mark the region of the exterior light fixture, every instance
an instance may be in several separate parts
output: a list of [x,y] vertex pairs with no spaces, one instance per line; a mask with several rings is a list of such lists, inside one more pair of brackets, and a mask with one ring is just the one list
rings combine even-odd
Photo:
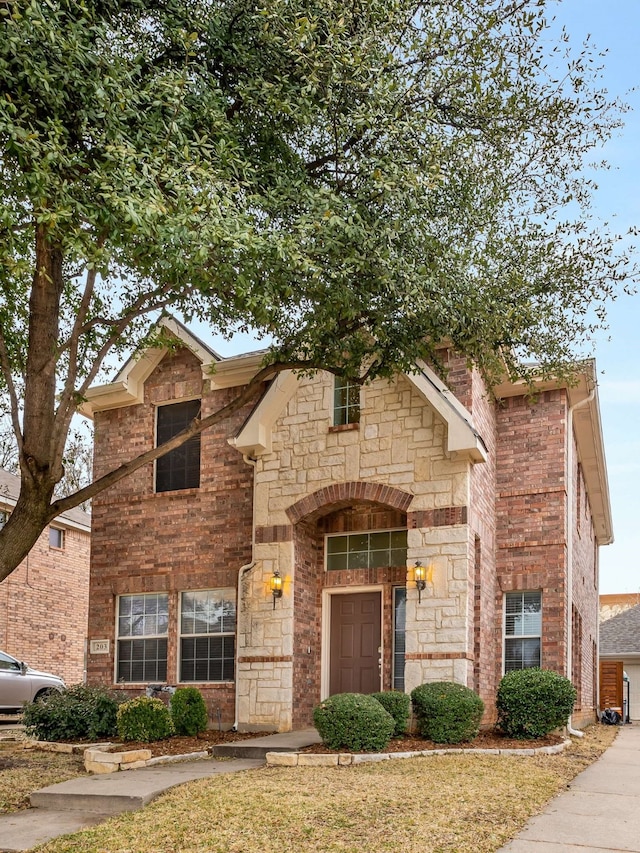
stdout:
[[421,603],[421,593],[426,589],[427,583],[431,584],[433,576],[433,568],[432,564],[427,567],[423,566],[420,560],[417,560],[414,569],[414,578],[418,592],[418,602]]
[[273,600],[273,609],[275,610],[276,599],[281,598],[283,593],[282,584],[283,580],[278,570],[275,570],[270,580],[270,589],[272,594]]

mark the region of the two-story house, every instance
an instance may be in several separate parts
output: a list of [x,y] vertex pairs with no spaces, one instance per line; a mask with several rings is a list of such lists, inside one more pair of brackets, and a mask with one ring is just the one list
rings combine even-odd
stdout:
[[[532,401],[521,384],[506,383],[489,396],[481,379],[456,353],[446,352],[447,384],[423,363],[411,374],[358,387],[321,372],[310,378],[283,372],[236,415],[117,484],[94,499],[89,628],[90,632],[89,679],[141,693],[150,683],[195,684],[207,699],[212,724],[284,731],[310,725],[313,706],[327,695],[345,691],[410,690],[424,681],[454,680],[475,689],[487,704],[486,722],[493,720],[495,692],[504,671],[537,665],[570,675],[579,693],[573,726],[595,720],[597,686],[598,548],[612,539],[606,470],[593,362],[585,363],[576,385],[546,382]],[[147,350],[128,362],[111,384],[91,389],[85,411],[95,419],[95,474],[99,475],[183,429],[199,410],[205,416],[223,406],[259,369],[262,353],[222,359],[173,319],[164,320],[179,346]]]
[[[89,567],[91,528],[91,516],[80,509],[72,509],[58,517],[47,527],[20,566],[0,584],[0,649],[36,668],[53,672],[72,684],[84,681],[89,587]],[[4,525],[17,501],[20,488],[20,478],[0,468],[0,526]]]

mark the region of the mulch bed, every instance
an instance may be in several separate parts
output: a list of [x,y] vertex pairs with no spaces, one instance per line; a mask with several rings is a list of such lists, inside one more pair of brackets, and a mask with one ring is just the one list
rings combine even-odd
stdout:
[[235,742],[267,735],[274,732],[261,732],[243,733],[227,731],[208,730],[194,737],[176,735],[166,739],[149,743],[128,741],[123,744],[122,749],[130,750],[139,749],[150,749],[153,757],[165,755],[180,755],[203,751],[211,751],[215,745]]
[[[150,749],[153,757],[165,755],[179,755],[202,751],[210,751],[216,744],[229,743],[268,735],[274,732],[262,732],[242,733],[209,730],[195,737],[175,736],[163,740],[150,743],[134,742],[127,741],[122,748],[127,750],[136,749]],[[562,742],[563,738],[557,735],[551,735],[534,740],[518,740],[507,737],[496,731],[486,731],[480,733],[473,741],[451,745],[451,748],[500,749],[525,749],[556,745]],[[408,735],[403,737],[392,739],[383,752],[402,752],[428,750],[447,748],[447,744],[440,744],[415,736]],[[330,750],[322,744],[314,744],[300,750],[301,752],[319,754],[331,754],[347,750]]]
[[[563,742],[564,738],[558,735],[551,734],[541,738],[529,740],[517,740],[506,736],[498,731],[489,730],[481,732],[473,741],[450,745],[436,743],[418,736],[407,735],[403,737],[392,739],[382,752],[386,753],[431,750],[447,748],[484,749],[528,749],[549,746],[554,746]],[[317,744],[306,747],[300,751],[307,753],[324,754],[332,754],[349,750],[330,750],[322,744]]]

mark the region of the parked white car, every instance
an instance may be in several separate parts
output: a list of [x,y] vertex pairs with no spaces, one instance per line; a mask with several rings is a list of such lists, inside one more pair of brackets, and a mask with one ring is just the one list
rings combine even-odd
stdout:
[[0,711],[11,711],[20,710],[25,703],[41,700],[53,691],[63,691],[66,685],[62,679],[52,674],[35,670],[4,652],[0,651]]

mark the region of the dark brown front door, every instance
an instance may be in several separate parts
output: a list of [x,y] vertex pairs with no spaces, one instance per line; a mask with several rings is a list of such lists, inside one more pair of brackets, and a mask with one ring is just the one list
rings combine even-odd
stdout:
[[375,592],[331,595],[330,685],[330,694],[353,692],[369,694],[380,690],[381,602],[381,593]]

